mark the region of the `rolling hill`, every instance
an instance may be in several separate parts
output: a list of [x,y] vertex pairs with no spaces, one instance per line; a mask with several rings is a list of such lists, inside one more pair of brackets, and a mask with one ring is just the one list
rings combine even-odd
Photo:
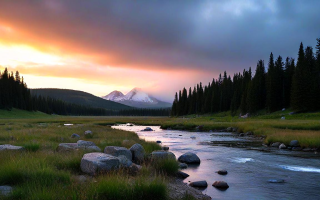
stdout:
[[31,94],[34,95],[48,96],[53,98],[62,100],[66,102],[78,104],[97,108],[103,108],[109,110],[116,110],[131,109],[131,107],[123,104],[103,99],[103,98],[98,97],[86,92],[74,90],[64,89],[58,89],[46,88],[44,89],[31,89]]

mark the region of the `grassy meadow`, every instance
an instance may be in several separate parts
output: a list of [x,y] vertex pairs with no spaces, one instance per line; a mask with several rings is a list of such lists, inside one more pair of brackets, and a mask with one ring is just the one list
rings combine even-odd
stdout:
[[[228,127],[237,127],[239,132],[251,131],[256,135],[265,136],[265,143],[270,143],[278,141],[288,144],[292,139],[297,139],[303,147],[320,147],[320,113],[304,113],[289,115],[289,111],[281,111],[271,114],[262,114],[243,119],[236,116],[232,117],[228,112],[211,115],[195,116],[195,115],[176,118],[162,117],[72,117],[47,115],[40,112],[29,112],[17,110],[9,111],[0,110],[0,144],[11,144],[25,147],[26,151],[20,152],[12,152],[4,151],[0,152],[0,185],[9,185],[15,188],[13,194],[6,199],[109,199],[156,199],[168,199],[166,184],[167,179],[178,170],[177,163],[170,161],[159,163],[153,163],[146,161],[143,165],[142,171],[138,175],[133,176],[122,170],[87,179],[85,183],[78,180],[79,175],[83,175],[80,169],[80,161],[85,152],[81,150],[73,152],[63,153],[55,151],[59,143],[70,143],[78,141],[70,137],[74,133],[79,134],[83,140],[92,141],[103,150],[105,146],[123,146],[128,148],[135,143],[141,143],[148,154],[161,148],[158,144],[141,140],[135,133],[112,129],[110,125],[122,123],[132,123],[142,125],[160,125],[165,128],[194,131],[197,126],[202,125],[204,131],[224,129]],[[84,138],[83,132],[90,129],[94,134],[92,138]],[[74,126],[64,126],[65,123],[72,123]],[[187,195],[184,199],[193,199]],[[280,120],[283,115],[286,120]],[[123,144],[123,140],[130,140],[126,142]]]

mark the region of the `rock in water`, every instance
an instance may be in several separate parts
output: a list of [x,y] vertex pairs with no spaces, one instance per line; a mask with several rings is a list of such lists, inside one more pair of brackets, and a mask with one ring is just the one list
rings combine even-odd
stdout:
[[289,146],[294,147],[299,147],[300,146],[298,140],[292,140],[289,145]]
[[12,193],[13,189],[11,186],[0,186],[0,197],[3,196],[5,197],[10,195]]
[[172,152],[161,150],[157,151],[153,151],[151,154],[152,160],[156,160],[155,161],[163,159],[169,159],[176,160],[176,157]]
[[176,175],[179,179],[180,178],[184,179],[190,176],[189,175],[189,174],[179,171],[176,173]]
[[169,149],[169,147],[168,146],[164,146],[163,145],[162,150],[168,151]]
[[162,143],[162,142],[158,140],[158,141],[155,142],[159,144],[160,143]]
[[200,158],[195,154],[191,152],[188,152],[184,154],[179,157],[178,160],[180,162],[190,164],[199,164],[200,162]]
[[131,151],[132,155],[132,159],[134,163],[140,164],[144,159],[145,151],[142,145],[141,145],[137,143],[133,145],[129,150]]
[[280,143],[279,149],[286,149],[287,148],[285,144],[284,146],[283,142],[281,145]]
[[279,142],[274,142],[276,143],[272,143],[271,147],[275,147],[278,148],[279,147],[281,143]]
[[109,154],[113,156],[117,157],[121,155],[126,156],[128,160],[132,161],[132,155],[131,151],[124,147],[112,146],[106,146],[104,150],[104,153]]
[[184,169],[188,168],[188,165],[185,163],[179,163],[179,167],[180,169]]
[[146,128],[141,131],[152,131],[154,130],[149,127],[146,127]]
[[229,188],[229,186],[226,182],[222,181],[216,181],[211,185],[219,189],[225,189]]
[[225,170],[220,170],[216,172],[219,174],[222,175],[227,175],[229,173]]
[[285,183],[285,180],[281,179],[271,179],[267,181],[270,183]]
[[16,146],[8,144],[3,144],[5,145],[0,145],[0,151],[6,150],[15,151],[24,150],[25,148],[21,146]]
[[114,169],[118,169],[120,166],[120,162],[118,158],[107,154],[101,153],[86,153],[88,154],[84,154],[83,158],[81,160],[81,165],[80,165],[82,172],[92,175],[95,175],[99,173],[107,172]]
[[207,187],[207,185],[208,185],[206,181],[205,180],[203,181],[199,181],[191,182],[189,185],[193,187]]

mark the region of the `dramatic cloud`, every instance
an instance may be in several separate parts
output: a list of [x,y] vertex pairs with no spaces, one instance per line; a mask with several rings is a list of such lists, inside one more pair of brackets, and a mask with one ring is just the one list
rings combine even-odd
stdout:
[[[155,94],[162,95],[164,99],[172,99],[174,91],[178,90],[182,86],[190,86],[199,81],[208,82],[219,73],[225,70],[230,74],[237,72],[249,67],[254,67],[258,59],[267,59],[271,51],[276,55],[295,57],[301,40],[305,45],[315,45],[315,40],[319,35],[320,14],[319,9],[320,1],[263,0],[259,1],[251,0],[210,0],[187,1],[183,0],[169,1],[153,0],[135,1],[129,0],[115,1],[94,0],[90,1],[82,0],[45,0],[41,1],[31,0],[0,1],[0,66],[13,66],[35,76],[46,76],[72,78],[80,79],[84,81],[99,84],[117,85],[122,88],[134,86],[142,87],[147,85]],[[34,61],[23,58],[2,58],[6,51],[21,45],[34,48],[33,52],[37,52],[37,57]],[[100,96],[110,91],[95,91],[93,92]],[[159,93],[167,90],[166,94]]]

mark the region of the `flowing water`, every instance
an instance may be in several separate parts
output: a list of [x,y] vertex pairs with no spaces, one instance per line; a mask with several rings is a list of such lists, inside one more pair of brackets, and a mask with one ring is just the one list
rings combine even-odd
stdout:
[[[171,152],[175,154],[177,158],[184,153],[189,152],[193,152],[197,154],[201,160],[201,164],[197,166],[190,166],[186,169],[181,170],[191,175],[183,182],[206,180],[209,186],[202,192],[212,197],[212,199],[257,199],[261,200],[268,199],[293,199],[320,200],[320,160],[319,156],[312,153],[307,153],[311,156],[306,156],[306,154],[284,150],[277,150],[272,152],[268,152],[253,150],[248,150],[244,148],[238,148],[226,147],[225,144],[229,142],[245,142],[246,139],[235,137],[230,133],[187,132],[183,131],[163,130],[156,126],[150,126],[154,131],[149,132],[141,131],[146,126],[114,126],[113,128],[136,132],[140,138],[149,141],[155,141],[160,140],[163,146],[169,146]],[[215,181],[226,181],[230,187],[224,191],[219,190],[210,185]],[[220,175],[214,172],[222,169],[228,170],[228,174],[224,176]],[[284,183],[269,183],[276,180],[284,180]],[[223,145],[218,145],[220,141]]]

